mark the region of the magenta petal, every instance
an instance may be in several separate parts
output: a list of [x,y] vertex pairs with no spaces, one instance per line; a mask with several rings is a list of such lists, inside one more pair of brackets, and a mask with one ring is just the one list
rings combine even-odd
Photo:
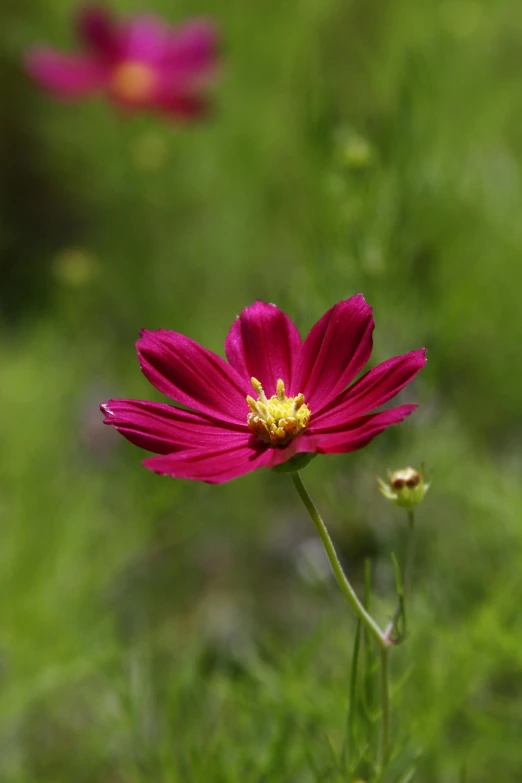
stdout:
[[143,461],[144,466],[160,474],[180,478],[202,480],[211,483],[223,483],[262,467],[273,468],[285,462],[298,453],[315,451],[315,438],[304,436],[295,439],[283,448],[272,448],[252,437],[242,440],[238,435],[235,441],[226,446],[212,446],[190,450],[165,456],[149,458]]
[[271,449],[264,447],[262,443],[251,445],[246,441],[222,448],[192,450],[187,452],[165,456],[149,458],[143,461],[144,466],[160,474],[180,478],[200,480],[210,483],[224,483],[261,467],[268,466],[271,460]]
[[246,400],[249,389],[236,372],[220,357],[189,338],[177,333],[166,330],[151,332],[144,330],[136,345],[142,371],[151,383],[163,393],[180,403],[219,420],[241,425],[245,425],[249,410]]
[[414,404],[410,404],[373,414],[368,415],[352,421],[345,430],[340,430],[326,434],[319,434],[315,435],[316,443],[316,449],[318,453],[329,454],[352,452],[365,446],[377,435],[390,426],[399,423],[418,407]]
[[372,349],[372,333],[374,325],[372,311],[362,295],[357,295],[334,306],[317,322],[305,339],[302,349],[296,383],[297,389],[305,395],[305,399],[313,414],[317,413],[348,385],[369,360]]
[[301,347],[301,340],[297,328],[286,314],[274,305],[258,301],[244,309],[233,324],[225,341],[225,351],[230,364],[250,387],[251,376],[257,378],[261,383],[268,397],[275,394],[277,381],[281,378],[285,383],[287,395],[297,394],[300,390],[294,384],[296,365]]
[[323,430],[342,426],[345,420],[360,416],[381,406],[393,397],[416,376],[426,363],[426,354],[425,349],[420,349],[398,357],[387,360],[371,370],[363,376],[353,385],[332,401],[327,410],[322,411],[313,421],[314,430]]
[[102,7],[94,6],[89,6],[80,10],[77,19],[77,25],[78,33],[83,42],[104,61],[108,63],[114,63],[121,55],[121,47],[118,32],[109,12]]
[[29,52],[25,61],[27,71],[33,78],[43,86],[63,98],[81,97],[92,93],[104,85],[107,77],[107,72],[100,64],[90,58],[63,55],[47,48],[36,48]]
[[104,423],[112,425],[131,442],[140,447],[158,454],[166,454],[189,448],[216,448],[231,444],[249,437],[250,433],[247,427],[237,428],[222,426],[200,414],[184,410],[165,404],[137,400],[115,399],[102,404],[101,408],[105,415]]
[[219,36],[216,26],[209,20],[203,19],[197,19],[189,22],[181,27],[174,33],[170,35],[164,54],[163,64],[180,77],[199,77],[212,74],[217,65],[217,51]]
[[208,108],[208,100],[202,96],[190,93],[179,89],[179,86],[168,83],[161,73],[152,101],[153,105],[160,111],[167,115],[178,118],[189,120],[202,117],[207,114]]
[[163,59],[168,41],[168,29],[160,19],[154,16],[143,16],[134,19],[123,26],[121,30],[121,38],[125,59],[151,65],[158,65]]

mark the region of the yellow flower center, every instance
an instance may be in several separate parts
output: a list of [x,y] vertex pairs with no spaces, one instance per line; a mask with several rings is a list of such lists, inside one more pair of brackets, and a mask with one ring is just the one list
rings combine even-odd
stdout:
[[251,378],[252,385],[258,396],[258,401],[249,395],[246,399],[250,409],[247,420],[247,424],[251,431],[265,442],[273,446],[282,446],[301,433],[307,427],[311,413],[305,402],[304,394],[300,393],[295,397],[286,397],[283,379],[278,380],[275,395],[268,399],[265,394],[261,383],[255,378]]
[[149,98],[155,82],[155,73],[153,68],[145,64],[138,62],[128,61],[120,64],[115,68],[111,76],[110,82],[110,86],[114,94],[124,100],[136,102],[142,102]]

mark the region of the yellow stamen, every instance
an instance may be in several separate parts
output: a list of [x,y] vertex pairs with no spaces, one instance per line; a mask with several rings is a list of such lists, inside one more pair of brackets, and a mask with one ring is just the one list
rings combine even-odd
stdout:
[[150,97],[155,81],[155,73],[152,67],[140,62],[127,61],[120,64],[114,69],[110,79],[110,86],[114,94],[126,101],[141,102],[146,100]]
[[304,395],[300,393],[294,398],[286,396],[284,383],[282,379],[277,380],[276,394],[268,399],[260,382],[256,378],[251,378],[252,385],[258,396],[258,401],[249,395],[246,399],[250,409],[247,420],[248,425],[252,432],[265,442],[273,446],[285,445],[292,439],[301,433],[308,425],[311,411],[305,403]]

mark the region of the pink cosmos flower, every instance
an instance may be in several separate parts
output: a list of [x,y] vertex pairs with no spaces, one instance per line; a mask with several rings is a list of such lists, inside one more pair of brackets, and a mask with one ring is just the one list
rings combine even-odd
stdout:
[[372,355],[373,312],[361,294],[336,304],[315,324],[304,341],[290,318],[274,305],[258,301],[244,309],[231,328],[224,344],[228,362],[184,335],[166,330],[142,331],[136,346],[141,368],[148,380],[160,391],[190,410],[165,404],[137,400],[115,399],[101,405],[107,422],[133,443],[158,455],[144,460],[144,466],[162,475],[222,483],[261,467],[276,468],[297,455],[351,452],[362,447],[389,426],[400,422],[418,406],[411,404],[374,412],[407,385],[426,363],[424,348],[387,360],[353,382]]
[[98,7],[86,7],[78,16],[77,29],[84,51],[75,55],[66,55],[44,47],[33,48],[26,56],[26,68],[35,80],[59,97],[65,99],[81,98],[96,93],[103,93],[113,102],[128,109],[141,110],[157,110],[167,114],[184,118],[198,117],[206,110],[207,102],[203,93],[205,87],[215,74],[218,62],[216,29],[209,20],[192,20],[177,28],[169,28],[161,19],[148,15],[121,22],[115,22],[107,11]]

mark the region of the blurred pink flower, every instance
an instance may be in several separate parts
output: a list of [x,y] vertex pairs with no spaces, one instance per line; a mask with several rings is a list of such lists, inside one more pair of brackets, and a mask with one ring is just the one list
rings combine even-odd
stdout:
[[95,93],[103,93],[114,103],[131,110],[154,110],[177,117],[189,119],[201,116],[207,108],[207,100],[203,91],[215,75],[218,64],[218,32],[211,21],[203,19],[193,19],[176,28],[169,28],[163,20],[150,15],[117,22],[102,7],[85,7],[77,17],[77,31],[84,51],[74,55],[67,55],[45,47],[35,47],[26,54],[27,71],[36,81],[62,99],[82,98]]
[[[426,362],[424,349],[387,360],[353,382],[370,357],[372,351],[373,311],[360,294],[335,305],[317,322],[303,342],[291,319],[274,305],[257,302],[244,309],[233,324],[225,341],[226,361],[189,338],[169,330],[143,331],[136,347],[143,373],[158,390],[191,410],[153,402],[114,398],[101,406],[107,422],[133,443],[160,456],[147,458],[143,464],[156,473],[219,484],[261,467],[277,468],[298,455],[347,453],[362,448],[387,427],[400,422],[418,406],[410,404],[375,412],[412,380]],[[258,399],[251,397],[253,387]]]

